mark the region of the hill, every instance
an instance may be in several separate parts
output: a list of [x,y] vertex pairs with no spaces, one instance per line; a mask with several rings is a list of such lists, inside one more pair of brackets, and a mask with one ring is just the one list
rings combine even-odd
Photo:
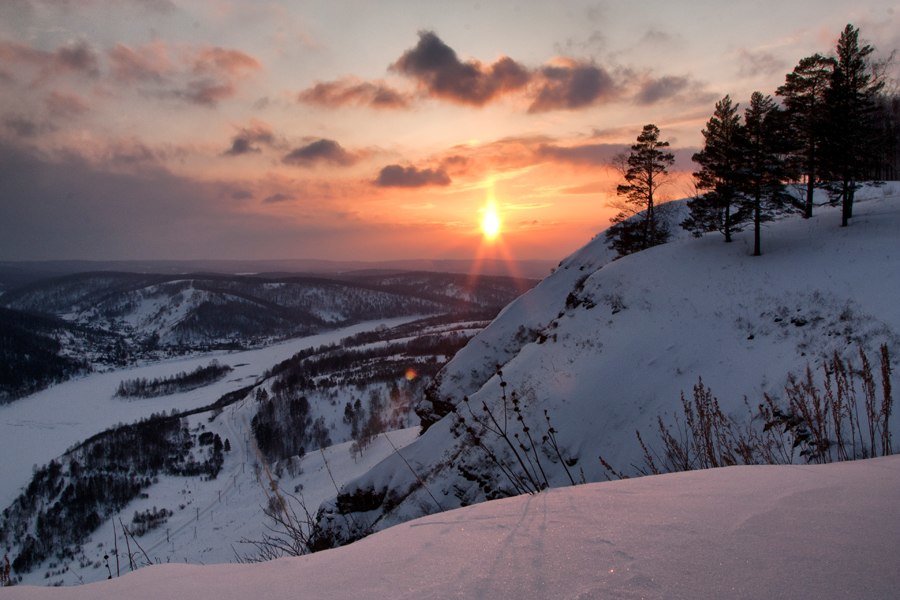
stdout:
[[[451,313],[461,318],[487,319],[536,282],[527,279],[425,272],[357,273],[326,278],[289,275],[273,277],[208,274],[170,275],[109,272],[93,272],[46,279],[17,288],[0,296],[0,351],[8,354],[7,371],[0,372],[0,402],[16,398],[73,374],[199,352],[256,348],[288,339],[347,326],[364,321],[408,316]],[[20,350],[37,338],[44,348],[40,356]],[[37,361],[46,367],[45,372],[23,379]]]
[[[318,523],[323,530],[316,547],[336,546],[419,516],[521,492],[525,470],[539,473],[551,487],[607,478],[600,456],[625,471],[642,462],[643,453],[634,435],[637,429],[653,444],[659,417],[670,426],[681,411],[681,393],[690,394],[699,377],[712,390],[725,414],[746,423],[765,393],[780,401],[790,373],[802,374],[809,365],[820,384],[823,364],[836,355],[858,365],[860,350],[873,357],[883,343],[889,350],[895,374],[900,356],[900,307],[895,300],[900,290],[900,206],[897,185],[863,191],[851,227],[839,228],[840,214],[823,206],[812,220],[793,218],[772,223],[765,233],[763,257],[750,257],[749,236],[741,233],[731,245],[714,234],[696,240],[683,238],[615,261],[600,237],[561,263],[555,272],[510,305],[443,368],[418,411],[427,430],[403,452],[415,475],[396,457],[390,457],[320,508]],[[895,411],[891,423],[896,431],[898,419]]]

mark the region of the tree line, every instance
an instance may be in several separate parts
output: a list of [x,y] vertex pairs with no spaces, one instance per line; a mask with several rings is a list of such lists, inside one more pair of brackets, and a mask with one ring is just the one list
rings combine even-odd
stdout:
[[191,372],[180,372],[172,376],[152,379],[138,378],[121,381],[115,395],[119,397],[138,397],[143,398],[164,396],[180,392],[190,391],[210,384],[219,380],[232,370],[230,366],[221,364],[215,359],[205,366],[199,366]]
[[[817,54],[801,59],[773,96],[754,91],[744,112],[728,94],[720,100],[702,132],[705,146],[691,158],[700,167],[693,175],[697,193],[688,202],[689,215],[680,225],[697,236],[718,230],[729,243],[733,234],[752,224],[754,235],[754,255],[761,255],[760,224],[788,211],[800,211],[806,219],[813,216],[815,188],[825,189],[832,203],[842,206],[842,226],[847,226],[853,215],[854,196],[860,181],[895,178],[897,174],[900,133],[900,96],[885,91],[885,63],[874,60],[874,47],[860,42],[858,29],[849,23],[842,31],[832,56]],[[610,246],[621,256],[663,243],[670,237],[669,223],[659,217],[659,188],[669,181],[669,170],[676,160],[654,124],[647,124],[628,153],[616,158],[625,181],[617,187],[617,194],[624,197],[606,235]],[[805,183],[805,197],[798,201],[786,191],[789,183]]]

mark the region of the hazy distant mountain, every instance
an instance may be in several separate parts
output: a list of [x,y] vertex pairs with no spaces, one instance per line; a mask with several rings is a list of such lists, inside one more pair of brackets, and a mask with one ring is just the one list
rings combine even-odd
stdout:
[[545,277],[557,263],[551,260],[523,260],[517,261],[449,259],[417,259],[386,261],[342,261],[307,259],[286,259],[282,260],[139,260],[111,261],[66,260],[18,262],[14,261],[0,261],[0,292],[48,278],[78,273],[106,271],[141,273],[181,274],[203,272],[227,274],[262,274],[283,276],[308,274],[329,275],[362,271],[420,271],[516,277],[538,279]]

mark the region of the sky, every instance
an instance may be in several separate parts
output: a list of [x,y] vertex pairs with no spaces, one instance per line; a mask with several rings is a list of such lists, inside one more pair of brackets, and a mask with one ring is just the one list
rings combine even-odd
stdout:
[[[702,129],[717,99],[727,94],[744,104],[755,89],[771,94],[801,57],[831,51],[843,26],[852,22],[883,59],[900,46],[900,19],[892,1],[637,2],[489,2],[153,0],[1,0],[0,5],[0,260],[267,259],[307,258],[353,260],[472,258],[562,259],[610,224],[619,176],[610,160],[632,143],[644,124],[655,123],[676,154],[671,181],[662,191],[669,200],[690,194],[691,155],[699,149]],[[500,228],[495,238],[487,239],[480,225],[488,215]]]

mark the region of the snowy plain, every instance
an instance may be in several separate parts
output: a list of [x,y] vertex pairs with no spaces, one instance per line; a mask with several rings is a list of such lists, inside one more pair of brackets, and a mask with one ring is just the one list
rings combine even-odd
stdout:
[[900,584],[897,556],[900,540],[900,456],[826,465],[732,467],[577,486],[495,501],[426,517],[387,529],[348,546],[311,555],[251,565],[155,565],[112,580],[66,589],[19,586],[3,590],[0,596],[14,600],[100,600],[182,598],[197,600],[245,600],[252,597],[338,599],[484,598],[492,600],[619,598],[896,599]]

